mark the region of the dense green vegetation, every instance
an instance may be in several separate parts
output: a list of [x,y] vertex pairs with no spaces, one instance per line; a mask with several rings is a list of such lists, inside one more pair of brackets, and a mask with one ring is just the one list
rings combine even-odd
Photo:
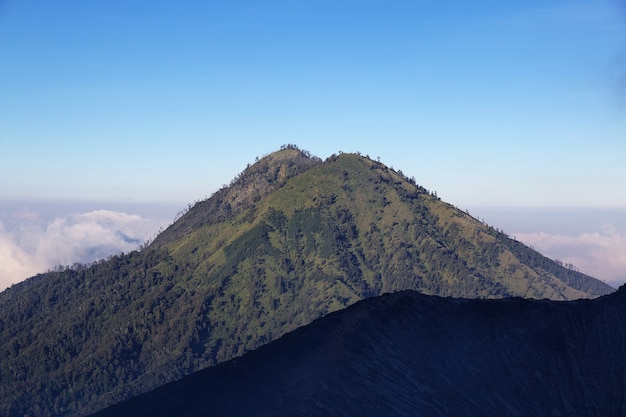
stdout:
[[258,161],[210,198],[194,205],[145,249],[88,266],[40,275],[0,293],[0,414],[8,416],[73,416],[91,412],[199,369],[236,357],[330,312],[338,310],[364,298],[405,289],[446,296],[492,298],[515,296],[561,300],[597,296],[613,290],[595,279],[563,267],[439,199],[398,172],[368,158],[353,154],[334,155],[323,162],[291,145]]

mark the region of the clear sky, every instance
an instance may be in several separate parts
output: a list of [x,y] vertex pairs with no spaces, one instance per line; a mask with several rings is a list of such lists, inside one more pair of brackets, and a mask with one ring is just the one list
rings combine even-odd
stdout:
[[[393,0],[169,1],[0,0],[0,201],[95,201],[104,204],[157,202],[184,205],[212,194],[257,158],[290,142],[324,159],[337,151],[364,153],[400,170],[457,207],[560,207],[626,209],[626,3],[622,0],[427,1]],[[10,220],[34,218],[32,210],[0,216],[6,230]],[[123,220],[102,211],[102,218]]]
[[0,10],[0,198],[123,199],[190,202],[211,193],[260,156],[291,142],[323,158],[337,151],[361,151],[399,169],[458,206],[478,205],[577,206],[626,207],[626,10],[618,0],[430,1],[305,0],[265,1],[1,1]]

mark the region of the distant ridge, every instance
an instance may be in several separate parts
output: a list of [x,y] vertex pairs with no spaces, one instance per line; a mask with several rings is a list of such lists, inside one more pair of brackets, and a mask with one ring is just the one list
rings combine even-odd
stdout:
[[318,318],[363,299],[407,289],[434,295],[473,298],[519,297],[561,300],[595,297],[612,292],[612,288],[595,279],[562,266],[444,202],[400,172],[358,154],[335,154],[323,161],[290,144],[247,167],[239,176],[208,199],[195,204],[147,248],[89,266],[36,276],[0,294],[0,415],[11,416],[75,416],[87,414],[195,371],[240,356]]
[[622,322],[626,312],[626,298],[623,287],[620,292],[600,299],[562,303],[517,299],[495,300],[471,300],[433,297],[407,291],[369,299],[320,319],[242,357],[199,372],[98,413],[92,417],[175,416],[198,417],[210,415],[233,416],[417,416],[444,417],[455,415],[488,416],[626,416],[626,327]]

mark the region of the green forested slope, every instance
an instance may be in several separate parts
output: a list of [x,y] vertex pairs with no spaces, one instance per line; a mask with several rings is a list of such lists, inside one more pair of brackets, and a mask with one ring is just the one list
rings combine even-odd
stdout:
[[82,268],[37,276],[0,294],[0,414],[10,416],[54,416],[79,415],[93,411],[196,370],[233,358],[272,340],[323,315],[345,307],[361,299],[403,289],[413,289],[429,294],[489,298],[517,296],[558,300],[597,296],[613,290],[599,281],[563,267],[454,208],[384,165],[355,154],[339,154],[323,162],[291,146],[261,159],[209,199],[195,205],[145,249]]

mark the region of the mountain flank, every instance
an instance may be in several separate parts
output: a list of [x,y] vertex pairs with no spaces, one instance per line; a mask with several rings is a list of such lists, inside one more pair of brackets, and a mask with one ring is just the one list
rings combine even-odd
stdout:
[[346,309],[326,316],[242,357],[199,372],[98,413],[94,417],[128,417],[140,415],[197,417],[210,415],[237,416],[405,416],[414,415],[441,416],[462,415],[485,416],[626,416],[626,334],[623,319],[626,313],[626,294],[623,287],[621,292],[597,299],[566,302],[521,299],[481,300],[443,298],[405,291],[361,301]]
[[402,290],[415,290],[425,294],[470,298],[494,298],[517,297],[560,300],[597,297],[615,291],[598,280],[562,266],[445,202],[401,173],[359,154],[335,154],[323,161],[290,145],[257,161],[209,199],[196,203],[147,247],[91,265],[39,275],[0,293],[0,415],[10,416],[83,416],[198,370],[238,357],[335,310],[340,310],[360,300]]

